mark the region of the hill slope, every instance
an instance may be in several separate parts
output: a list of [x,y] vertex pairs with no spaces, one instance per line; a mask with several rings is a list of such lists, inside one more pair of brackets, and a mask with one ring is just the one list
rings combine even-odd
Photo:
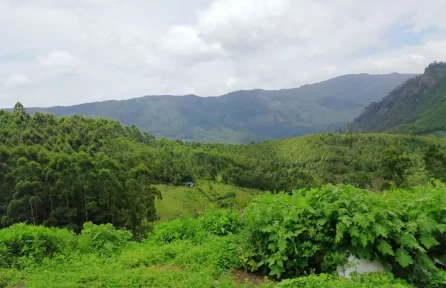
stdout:
[[434,132],[442,133],[446,128],[446,63],[439,62],[429,65],[425,70],[424,74],[410,79],[390,93],[385,98],[378,102],[370,104],[358,118],[356,118],[353,124],[353,128],[360,131],[377,132],[405,133],[424,134]]
[[[51,114],[28,114],[21,104],[17,103],[13,112],[0,111],[0,287],[291,287],[411,287],[387,274],[372,274],[350,280],[327,277],[340,265],[345,265],[349,254],[370,260],[383,260],[395,276],[404,278],[418,287],[439,287],[443,271],[433,263],[434,258],[444,263],[445,240],[444,219],[446,188],[441,184],[411,189],[391,189],[385,193],[373,193],[345,185],[319,185],[327,183],[349,183],[358,187],[374,186],[373,180],[393,181],[401,187],[425,183],[430,175],[445,181],[446,164],[445,143],[440,139],[407,135],[331,133],[242,145],[207,144],[156,139],[134,127],[124,127],[116,121],[75,116],[58,118]],[[247,187],[288,191],[305,187],[314,188],[291,193],[263,193]],[[302,276],[282,283],[266,281],[261,273],[283,278]],[[188,215],[199,216],[154,224],[157,214],[164,220]],[[202,211],[211,208],[244,208],[243,214],[225,209]],[[184,181],[195,180],[194,188],[184,187]],[[146,241],[136,242],[130,240],[132,236]],[[93,225],[109,223],[122,229],[117,230],[111,225]],[[80,233],[76,234],[60,226]]]
[[[405,135],[367,134],[344,134],[334,133],[315,135],[243,145],[206,144],[167,140],[156,140],[149,134],[140,132],[136,127],[124,127],[116,121],[75,116],[58,118],[51,114],[35,113],[32,117],[18,103],[13,112],[0,111],[0,227],[19,222],[69,227],[77,232],[85,222],[110,223],[119,227],[131,227],[135,236],[144,234],[144,220],[157,221],[157,207],[163,219],[170,219],[170,215],[197,210],[193,202],[189,207],[190,200],[201,202],[199,206],[242,207],[249,196],[249,190],[230,188],[234,186],[264,190],[288,191],[305,187],[313,187],[328,183],[346,183],[361,187],[383,188],[382,184],[391,181],[401,186],[424,183],[430,176],[445,180],[446,157],[443,153],[445,146],[428,150],[430,144],[441,144],[442,140]],[[171,189],[165,185],[182,185],[192,180],[198,183],[189,194],[190,199],[182,199],[183,189]],[[164,209],[156,198],[161,196],[180,209]],[[205,181],[218,182],[211,185],[199,185]],[[388,147],[397,147],[399,151],[388,151]]]
[[118,120],[125,125],[135,124],[139,128],[149,132],[157,137],[161,137],[208,142],[240,143],[304,135],[309,133],[322,132],[342,127],[372,101],[377,101],[398,85],[414,75],[392,73],[387,75],[374,75],[362,74],[342,76],[318,83],[297,88],[272,91],[260,90],[238,91],[218,97],[201,97],[190,95],[180,97],[168,96],[149,96],[121,101],[110,101],[91,103],[65,107],[35,108],[28,109],[29,112],[51,112],[58,116],[67,116],[75,114],[92,117],[104,117]]

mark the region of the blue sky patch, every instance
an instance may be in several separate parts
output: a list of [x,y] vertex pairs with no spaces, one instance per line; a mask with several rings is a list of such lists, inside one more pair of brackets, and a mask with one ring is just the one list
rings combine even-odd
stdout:
[[360,58],[386,52],[390,50],[395,50],[405,46],[414,46],[423,44],[427,35],[442,33],[445,33],[446,31],[435,27],[430,27],[417,32],[414,32],[411,25],[394,25],[385,32],[382,37],[383,43],[378,46],[366,46],[359,49],[354,52],[350,57],[353,58]]

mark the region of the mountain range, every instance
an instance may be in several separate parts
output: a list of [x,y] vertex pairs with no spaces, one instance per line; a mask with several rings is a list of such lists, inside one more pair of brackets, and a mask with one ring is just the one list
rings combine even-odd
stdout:
[[321,82],[291,89],[273,90],[248,90],[238,91],[215,97],[200,97],[195,95],[175,96],[168,95],[158,96],[148,96],[126,100],[96,102],[64,107],[60,106],[45,108],[26,108],[31,113],[40,112],[53,113],[57,116],[66,116],[77,114],[92,117],[104,117],[118,120],[125,125],[135,124],[139,128],[159,137],[206,142],[241,143],[297,136],[312,133],[324,132],[344,127],[346,122],[360,114],[364,107],[370,103],[381,99],[397,86],[415,75],[393,73],[381,75],[355,74],[344,75]]
[[359,132],[383,132],[405,134],[429,134],[433,133],[439,136],[446,136],[446,63],[442,62],[434,62],[427,67],[422,75],[411,78],[395,89],[379,102],[374,102],[367,106],[362,114],[353,121],[352,128]]

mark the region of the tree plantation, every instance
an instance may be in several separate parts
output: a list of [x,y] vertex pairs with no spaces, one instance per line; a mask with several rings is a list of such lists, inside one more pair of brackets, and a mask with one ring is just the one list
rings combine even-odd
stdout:
[[[443,138],[421,136],[380,134],[330,133],[241,145],[207,144],[177,140],[157,139],[133,126],[123,126],[118,121],[80,116],[60,117],[43,113],[28,114],[22,104],[17,103],[12,112],[0,111],[0,287],[444,287],[446,283],[446,205],[446,144]],[[352,275],[350,279],[339,278],[336,270],[347,265],[349,255],[383,263],[386,272]],[[166,209],[163,198],[171,205],[181,205],[182,216],[160,219],[159,209]],[[175,198],[180,191],[190,202]],[[242,196],[250,200],[234,201]],[[193,187],[185,186],[193,180]]]

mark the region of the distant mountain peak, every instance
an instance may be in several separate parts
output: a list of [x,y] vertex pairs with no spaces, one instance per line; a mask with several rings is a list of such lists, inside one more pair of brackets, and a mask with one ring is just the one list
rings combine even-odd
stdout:
[[379,102],[375,102],[366,107],[362,113],[354,121],[352,127],[360,131],[380,132],[409,133],[423,134],[446,129],[446,62],[435,62],[426,67],[423,74],[410,79],[406,81],[391,92]]

